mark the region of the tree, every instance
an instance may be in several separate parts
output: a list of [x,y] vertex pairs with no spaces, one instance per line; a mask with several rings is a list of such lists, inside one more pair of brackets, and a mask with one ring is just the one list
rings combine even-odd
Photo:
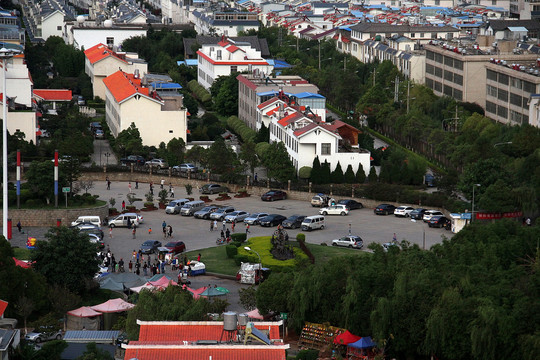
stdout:
[[361,184],[365,183],[366,177],[365,171],[364,171],[362,163],[359,163],[358,169],[356,173],[355,178],[357,183]]
[[265,142],[269,143],[269,137],[270,133],[269,132],[269,128],[267,128],[263,121],[254,141],[256,143]]
[[343,183],[344,176],[339,160],[338,162],[335,169],[331,174],[331,182],[336,184],[340,184]]
[[477,203],[478,209],[490,212],[511,212],[517,210],[519,205],[514,191],[501,179],[500,179],[488,187],[478,198]]
[[172,138],[167,144],[166,148],[166,152],[171,155],[167,159],[170,166],[178,165],[184,161],[185,150],[186,148],[185,141],[181,138]]
[[326,159],[325,160],[321,165],[320,178],[320,183],[323,184],[327,184],[331,182],[331,174],[330,165]]
[[355,183],[355,175],[351,165],[349,164],[347,168],[343,178],[343,182],[347,184],[351,184]]
[[312,168],[308,166],[304,166],[299,169],[298,176],[300,179],[307,180],[311,177],[312,169]]
[[253,177],[255,170],[255,169],[259,164],[259,159],[256,152],[256,144],[253,142],[249,141],[245,143],[244,143],[241,148],[240,159],[242,160],[249,165],[250,171]]
[[142,139],[139,131],[136,127],[134,123],[130,123],[132,124],[126,129],[121,131],[118,135],[114,142],[114,145],[117,151],[125,156],[129,154],[137,154],[142,152]]
[[375,167],[373,166],[372,166],[369,173],[368,177],[368,181],[370,184],[375,183],[378,181],[378,178]]
[[[72,229],[66,227],[52,228],[44,235],[49,241],[38,240],[36,248],[31,255],[34,262],[33,269],[44,276],[52,284],[63,285],[72,292],[80,294],[85,290],[85,281],[92,279],[96,271],[99,262],[96,256],[96,250],[95,245],[90,242],[87,234],[79,232],[77,229]],[[65,271],[58,270],[63,268]]]
[[267,171],[267,176],[280,182],[285,182],[288,180],[294,179],[296,171],[289,156],[284,144],[281,142],[272,142],[261,160]]
[[318,156],[316,156],[313,161],[313,163],[311,173],[311,178],[310,178],[314,185],[315,184],[320,184],[321,182],[321,165]]
[[97,343],[92,342],[87,344],[85,352],[80,356],[75,359],[78,360],[114,360],[114,359],[110,354],[110,353],[103,349],[98,348],[96,344]]
[[[47,159],[46,161],[40,162],[35,161],[31,163],[29,168],[25,175],[29,187],[34,194],[34,198],[44,199],[48,205],[54,197],[54,163]],[[63,184],[69,184],[69,182],[65,171],[59,171],[59,182],[60,186]],[[59,169],[67,169],[62,167]],[[68,164],[68,169],[71,168]],[[75,177],[75,174],[71,175]]]
[[226,116],[234,115],[238,114],[238,80],[235,78],[239,75],[236,71],[227,76],[220,76],[215,80],[210,89],[217,112]]
[[237,159],[236,154],[230,147],[226,145],[224,140],[222,138],[218,138],[210,147],[208,150],[208,166],[210,167],[211,171],[222,175],[226,179],[234,177],[239,171],[239,163]]

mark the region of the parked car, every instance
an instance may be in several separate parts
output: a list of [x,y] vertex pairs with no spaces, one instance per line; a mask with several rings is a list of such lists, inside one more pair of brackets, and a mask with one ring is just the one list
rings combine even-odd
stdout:
[[154,253],[156,252],[158,248],[162,246],[162,242],[155,240],[148,240],[141,244],[140,249],[143,254],[149,254]]
[[423,218],[423,216],[426,211],[426,209],[422,208],[416,208],[409,214],[411,219],[418,220],[424,219]]
[[185,163],[179,165],[173,166],[172,171],[176,173],[188,173],[186,172],[196,173],[198,170],[197,166],[194,165],[190,163]]
[[224,220],[230,223],[231,223],[234,221],[236,223],[242,222],[245,218],[249,216],[249,213],[248,213],[244,211],[234,211],[225,216]]
[[82,215],[84,216],[79,216],[76,220],[71,223],[71,226],[74,227],[80,224],[89,223],[90,223],[96,226],[101,227],[102,224],[101,219],[98,215]]
[[185,251],[186,249],[186,247],[183,241],[170,241],[172,242],[168,242],[164,247],[167,248],[174,253],[180,253]]
[[147,167],[157,168],[159,170],[168,168],[168,164],[162,159],[153,159],[146,162],[145,165]]
[[306,216],[304,215],[293,215],[286,219],[282,222],[282,226],[285,228],[289,228],[293,229],[296,228],[300,228],[303,220],[304,220]]
[[253,213],[244,219],[244,223],[251,225],[255,225],[259,224],[260,220],[265,217],[269,215],[268,213]]
[[189,199],[183,198],[184,199],[179,199],[171,200],[167,206],[166,205],[165,212],[167,214],[176,214],[180,213],[182,206],[190,201]]
[[280,225],[286,218],[285,216],[277,214],[270,214],[260,220],[260,225],[263,226],[268,227]]
[[385,252],[389,251],[390,248],[395,247],[399,249],[400,248],[398,244],[393,242],[387,242],[382,244],[383,249]]
[[120,164],[124,166],[129,166],[127,165],[133,164],[136,166],[141,166],[145,164],[145,160],[144,157],[137,155],[130,155],[125,158],[121,158],[120,160]]
[[363,246],[363,241],[359,236],[349,235],[350,236],[345,236],[338,239],[336,239],[332,240],[332,246],[340,246],[352,248],[361,249]]
[[219,209],[219,206],[211,205],[212,206],[207,206],[200,210],[194,213],[194,217],[196,218],[203,219],[209,219],[210,215],[218,209]]
[[346,206],[350,209],[348,210],[361,209],[363,208],[363,204],[352,199],[341,199],[343,200],[339,200],[337,204],[341,204]]
[[108,226],[111,227],[117,227],[128,226],[128,219],[130,220],[130,224],[133,226],[138,226],[142,221],[142,216],[139,215],[135,213],[123,213],[125,214],[121,214],[114,218],[109,221]]
[[320,193],[312,197],[311,201],[311,205],[314,207],[322,207],[327,205],[328,204],[329,196],[328,196],[324,194]]
[[411,212],[415,209],[414,208],[409,206],[398,206],[394,211],[394,215],[397,217],[409,217]]
[[85,104],[85,100],[83,96],[81,95],[80,94],[77,98],[77,104],[80,106],[84,106]]
[[426,211],[423,216],[423,221],[426,222],[430,221],[433,216],[444,216],[444,215],[441,211],[435,210],[426,210]]
[[104,233],[101,228],[93,224],[89,223],[81,223],[71,228],[77,228],[81,232],[87,233],[90,234],[94,234],[99,237],[101,241],[104,237]]
[[99,235],[92,233],[87,233],[87,234],[89,237],[90,242],[96,245],[97,249],[100,250],[104,248],[105,246],[104,242],[102,240]]
[[234,207],[228,206],[227,207],[223,207],[216,210],[215,212],[211,213],[209,218],[212,220],[214,220],[223,221],[224,217],[229,214],[235,211]]
[[429,227],[435,227],[440,228],[444,227],[445,228],[449,228],[451,223],[450,219],[449,219],[444,216],[440,215],[436,215],[431,217],[431,219],[427,222]]
[[201,187],[199,191],[203,194],[212,194],[225,192],[229,192],[229,190],[227,187],[217,184],[206,184]]
[[95,132],[95,137],[100,139],[104,138],[104,131],[101,129],[97,129]]
[[374,209],[374,213],[377,215],[386,215],[393,214],[396,207],[394,205],[388,204],[380,204]]
[[261,200],[266,201],[284,200],[288,197],[287,196],[286,192],[279,190],[271,190],[261,195]]
[[30,341],[36,343],[40,343],[44,341],[53,340],[61,340],[63,336],[61,330],[60,330],[45,326],[43,326],[35,329],[31,332],[26,335],[25,338],[26,341]]
[[346,206],[341,204],[331,206],[322,208],[323,209],[319,210],[319,214],[324,215],[339,215],[343,216],[348,215],[349,211],[349,210]]

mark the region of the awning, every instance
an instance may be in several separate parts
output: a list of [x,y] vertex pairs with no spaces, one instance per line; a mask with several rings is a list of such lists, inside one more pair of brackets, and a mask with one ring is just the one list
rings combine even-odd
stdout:
[[91,307],[92,310],[97,311],[103,313],[110,313],[121,312],[126,311],[132,309],[135,305],[127,302],[122,299],[118,298],[116,299],[112,299],[105,302],[101,304]]
[[346,330],[345,332],[339,335],[334,338],[334,343],[337,344],[346,345],[357,342],[357,341],[361,339],[361,337],[353,334]]
[[73,310],[67,312],[68,315],[72,315],[72,316],[84,318],[88,317],[92,317],[101,315],[101,313],[93,310],[92,308],[83,306],[83,307]]

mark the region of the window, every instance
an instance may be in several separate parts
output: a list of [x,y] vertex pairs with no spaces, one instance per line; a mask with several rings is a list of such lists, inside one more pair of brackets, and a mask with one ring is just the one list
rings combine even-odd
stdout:
[[444,87],[444,94],[448,96],[452,96],[452,88],[446,85]]
[[106,44],[108,47],[112,47],[114,44],[114,37],[107,37],[106,40]]
[[444,64],[450,67],[453,67],[453,59],[450,57],[445,56],[444,59]]
[[60,31],[62,30],[62,26],[57,26],[57,30]]
[[510,119],[513,123],[514,122],[521,124],[522,119],[522,115],[519,113],[513,110],[510,110]]
[[434,69],[433,65],[427,64],[426,65],[426,73],[430,74],[434,74]]
[[491,3],[491,5],[496,6],[497,4],[497,0],[492,0]]
[[321,155],[330,155],[331,153],[331,144],[329,143],[322,143],[321,146]]
[[461,75],[455,74],[454,75],[454,83],[458,84],[459,85],[463,85],[463,77]]
[[454,59],[454,66],[456,69],[463,70],[463,61],[458,60]]
[[497,97],[497,89],[496,87],[491,85],[487,85],[487,87],[486,91],[488,96]]
[[355,42],[355,44],[353,44],[353,51],[356,51],[354,52],[358,51],[358,46]]
[[506,85],[510,84],[509,83],[509,79],[508,75],[503,74],[499,74],[498,79],[499,83]]
[[453,73],[445,70],[444,73],[444,79],[449,81],[453,81]]
[[463,100],[462,91],[455,89],[454,90],[454,98],[459,101],[462,101]]
[[437,67],[435,67],[435,76],[440,77],[438,78],[442,78],[442,69]]
[[216,55],[217,60],[222,60],[222,50],[217,50]]
[[498,92],[498,99],[504,101],[508,101],[508,91],[501,89],[499,89]]
[[522,89],[523,85],[522,82],[522,80],[514,78],[512,78],[511,81],[511,86],[518,89]]
[[431,89],[433,89],[433,80],[428,78],[426,78],[425,82],[427,87]]
[[435,56],[435,61],[441,64],[443,63],[443,58],[442,54],[440,54],[436,53]]
[[529,93],[536,93],[536,85],[532,83],[527,81],[523,81],[523,90]]
[[441,92],[442,92],[442,84],[440,82],[434,81],[434,88],[433,86],[434,91]]
[[486,101],[486,111],[493,114],[496,114],[496,108],[497,108],[496,104],[492,103],[493,102]]
[[497,73],[493,71],[488,69],[487,72],[487,79],[490,80],[497,81]]
[[521,96],[513,93],[510,93],[510,102],[513,106],[514,105],[521,107],[523,101]]
[[426,51],[426,58],[432,60],[434,60],[434,53],[431,51]]
[[234,66],[231,66],[231,72],[238,72],[238,67],[236,65],[232,65]]
[[415,33],[411,33],[411,38],[415,38]]
[[506,119],[508,116],[508,109],[505,107],[501,106],[497,106],[497,115]]

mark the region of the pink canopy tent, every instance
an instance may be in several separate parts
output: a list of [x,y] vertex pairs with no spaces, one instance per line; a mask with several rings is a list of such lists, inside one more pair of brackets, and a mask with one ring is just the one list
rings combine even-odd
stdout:
[[101,313],[93,310],[91,307],[84,307],[84,306],[77,309],[73,310],[67,312],[67,314],[72,316],[84,318],[88,317],[92,317],[101,315]]
[[148,282],[151,284],[155,286],[167,288],[169,285],[178,285],[178,283],[172,280],[168,279],[164,276],[159,279],[159,280],[151,282]]
[[14,256],[13,259],[15,261],[15,265],[24,268],[30,268],[31,266],[31,264],[21,260],[17,259]]
[[189,287],[187,287],[187,290],[191,292],[193,295],[194,299],[198,299],[200,296],[200,294],[204,292],[207,288],[206,286],[205,286],[198,289],[193,289]]
[[116,299],[112,299],[105,302],[101,304],[91,307],[91,309],[97,311],[101,313],[110,313],[121,312],[126,311],[132,309],[135,305],[127,302],[122,299],[118,298]]
[[253,319],[264,320],[264,316],[260,314],[259,310],[256,307],[255,309],[251,311],[246,313],[247,314],[249,318]]
[[139,293],[144,289],[153,290],[162,290],[163,288],[164,287],[156,286],[152,285],[149,281],[145,284],[137,287],[130,288],[130,290],[134,292]]

